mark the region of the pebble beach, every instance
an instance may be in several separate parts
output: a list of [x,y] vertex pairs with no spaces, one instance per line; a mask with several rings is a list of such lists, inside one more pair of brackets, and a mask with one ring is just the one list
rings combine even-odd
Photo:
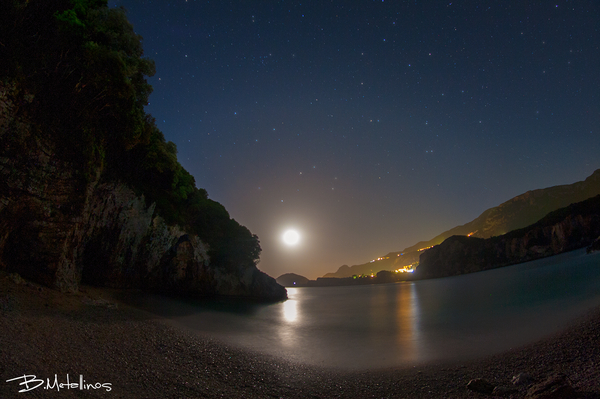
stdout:
[[[267,355],[229,346],[215,339],[177,326],[169,321],[128,306],[115,300],[114,291],[85,286],[77,294],[64,294],[5,274],[0,277],[0,398],[270,398],[437,398],[544,397],[534,388],[553,376],[560,375],[569,390],[564,395],[582,398],[600,398],[600,309],[596,309],[558,333],[533,344],[481,359],[377,370],[349,371],[308,366]],[[485,383],[483,388],[478,388],[473,380]]]

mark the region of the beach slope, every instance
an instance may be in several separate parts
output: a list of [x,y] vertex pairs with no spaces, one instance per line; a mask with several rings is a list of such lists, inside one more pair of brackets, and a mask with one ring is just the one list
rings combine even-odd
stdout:
[[[490,396],[466,388],[470,380],[481,378],[496,387],[496,392],[507,397],[525,397],[532,387],[556,373],[565,374],[567,382],[581,398],[600,398],[600,308],[579,320],[563,332],[531,345],[494,356],[467,362],[423,365],[393,369],[356,371],[352,372],[311,367],[229,346],[195,332],[179,328],[168,321],[114,301],[114,291],[87,287],[74,294],[64,294],[6,274],[0,277],[0,398],[26,397],[17,392],[25,388],[23,375],[34,375],[45,384],[28,392],[26,398],[56,398],[266,398],[473,398]],[[56,383],[67,383],[67,374],[72,387],[56,389]],[[524,383],[512,384],[513,377],[520,374]],[[80,378],[85,380],[83,390],[79,386]]]

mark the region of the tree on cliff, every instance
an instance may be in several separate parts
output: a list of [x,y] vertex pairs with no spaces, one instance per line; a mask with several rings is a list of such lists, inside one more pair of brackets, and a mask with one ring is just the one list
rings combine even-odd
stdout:
[[[0,82],[14,87],[14,98],[32,98],[36,100],[16,102],[15,111],[28,116],[37,127],[36,136],[43,140],[49,139],[56,144],[59,156],[72,163],[81,176],[82,185],[96,178],[125,181],[149,201],[157,204],[157,211],[169,224],[178,224],[210,244],[212,261],[225,266],[243,263],[257,263],[261,250],[257,236],[231,218],[222,205],[209,199],[206,190],[196,188],[195,179],[177,162],[177,150],[174,143],[167,142],[151,116],[144,112],[152,88],[145,79],[154,74],[154,61],[143,57],[142,38],[134,32],[123,8],[108,9],[107,0],[12,0],[0,4]],[[20,143],[22,150],[26,150],[26,144]]]

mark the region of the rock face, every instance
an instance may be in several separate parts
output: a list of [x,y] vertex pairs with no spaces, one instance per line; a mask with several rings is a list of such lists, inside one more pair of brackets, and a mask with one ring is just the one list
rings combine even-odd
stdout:
[[207,253],[209,247],[196,236],[188,234],[177,226],[169,226],[155,212],[155,204],[147,205],[143,196],[139,196],[122,183],[103,181],[100,167],[96,176],[90,179],[77,173],[69,162],[58,156],[52,143],[44,141],[39,134],[33,134],[26,121],[16,120],[12,115],[13,105],[0,90],[0,207],[0,268],[62,291],[77,291],[81,283],[113,287],[135,287],[158,291],[200,296],[222,295],[248,297],[270,300],[281,300],[287,297],[286,290],[252,264],[225,268],[212,263]]
[[420,265],[415,272],[415,278],[432,278],[449,276],[485,270],[536,259],[588,246],[600,235],[600,195],[560,209],[549,214],[538,222],[528,227],[510,232],[504,235],[487,239],[462,236],[452,236],[439,245],[424,251],[420,258]]

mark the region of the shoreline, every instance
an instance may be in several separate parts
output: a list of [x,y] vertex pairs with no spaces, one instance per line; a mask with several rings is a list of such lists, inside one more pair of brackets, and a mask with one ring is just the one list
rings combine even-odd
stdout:
[[[482,378],[494,385],[505,388],[506,397],[524,397],[532,384],[541,382],[554,373],[563,373],[581,398],[600,398],[600,307],[577,320],[561,332],[529,345],[479,359],[375,370],[347,371],[309,366],[244,349],[234,348],[198,333],[174,326],[170,321],[114,301],[114,290],[86,287],[78,294],[65,294],[24,281],[18,284],[1,275],[0,282],[0,398],[20,397],[20,380],[5,382],[26,374],[41,379],[66,383],[67,373],[71,382],[84,378],[86,384],[109,383],[111,389],[45,389],[41,386],[28,392],[28,397],[78,397],[150,398],[185,397],[214,398],[218,397],[345,398],[385,397],[394,398],[474,398],[491,396],[466,389],[469,380]],[[521,373],[527,373],[532,379],[528,384],[512,385],[511,378]]]

